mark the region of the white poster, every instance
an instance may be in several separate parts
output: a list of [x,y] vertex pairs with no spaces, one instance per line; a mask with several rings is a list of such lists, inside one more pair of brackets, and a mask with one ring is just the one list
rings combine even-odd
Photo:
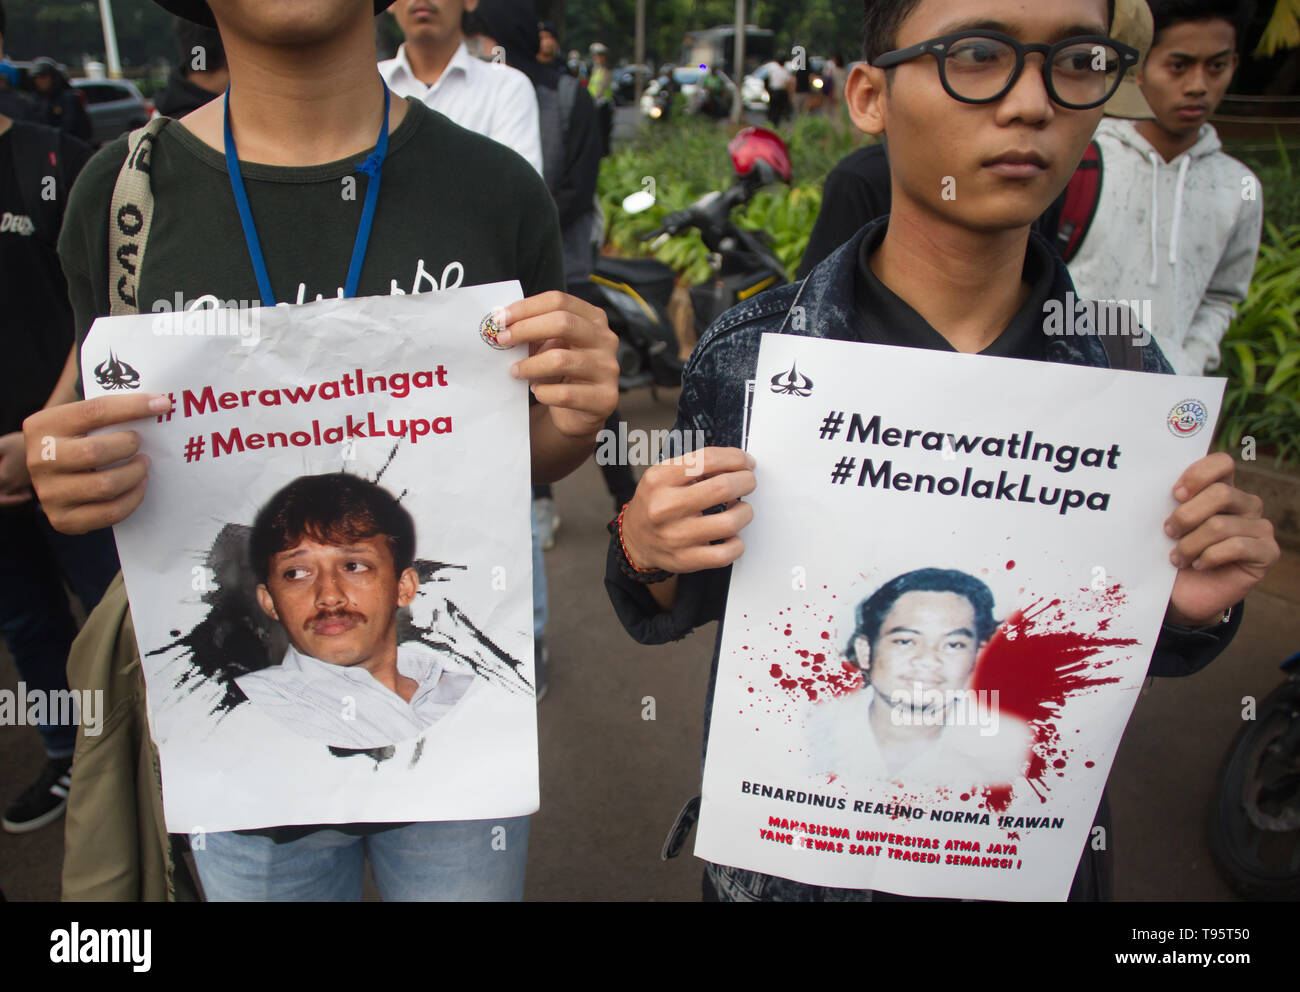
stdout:
[[810,884],[923,896],[1009,900],[1064,900],[1085,844],[1111,841],[1090,836],[1094,812],[1158,636],[1175,576],[1163,523],[1175,506],[1173,483],[1207,450],[1222,398],[1223,380],[1151,375],[778,335],[763,336],[747,447],[757,462],[753,515],[730,585],[709,740],[696,856]]
[[474,819],[528,814],[538,808],[529,518],[530,469],[527,385],[507,372],[520,353],[492,348],[479,332],[485,316],[523,295],[513,282],[416,295],[326,301],[273,308],[198,310],[98,319],[81,352],[87,397],[137,390],[171,394],[173,412],[135,425],[151,464],[145,501],[115,532],[146,679],[152,732],[159,749],[167,828],[186,833],[297,824]]

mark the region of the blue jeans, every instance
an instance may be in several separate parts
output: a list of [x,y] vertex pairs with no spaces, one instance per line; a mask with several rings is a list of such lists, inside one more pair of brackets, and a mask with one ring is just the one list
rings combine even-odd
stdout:
[[374,881],[384,901],[517,901],[522,900],[529,830],[529,816],[491,820],[421,822],[360,837],[325,828],[294,841],[278,844],[268,837],[227,832],[208,833],[192,840],[193,854],[208,902],[256,901],[360,902],[366,857],[370,862]]
[[544,636],[548,618],[548,594],[543,553],[537,528],[531,526],[532,546],[533,622],[535,640],[540,641]]
[[[69,650],[77,631],[64,587],[65,581],[88,613],[93,610],[120,568],[111,528],[74,536],[56,533],[35,500],[18,506],[0,508],[0,632],[29,693],[67,691],[66,665]],[[47,723],[39,726],[49,758],[61,758],[73,755],[77,726]]]

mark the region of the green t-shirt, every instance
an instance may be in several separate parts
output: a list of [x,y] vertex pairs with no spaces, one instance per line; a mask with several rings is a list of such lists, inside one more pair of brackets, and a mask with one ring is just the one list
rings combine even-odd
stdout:
[[[409,98],[407,115],[390,136],[374,221],[357,295],[362,296],[417,292],[519,279],[526,296],[564,287],[562,250],[556,208],[541,177],[513,150],[461,126]],[[222,154],[174,122],[164,128],[152,151],[153,221],[137,289],[138,311],[175,310],[206,295],[260,306],[260,295]],[[241,170],[277,302],[306,302],[339,296],[345,283],[369,179],[354,169],[370,151],[348,159],[310,167],[283,167],[241,162]],[[127,152],[125,137],[105,147],[90,160],[71,192],[58,248],[75,316],[78,347],[95,317],[109,314],[108,229],[112,191]]]

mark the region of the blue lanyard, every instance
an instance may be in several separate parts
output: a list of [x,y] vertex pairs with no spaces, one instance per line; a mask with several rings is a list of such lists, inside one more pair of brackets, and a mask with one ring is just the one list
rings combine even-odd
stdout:
[[[379,191],[382,166],[387,153],[390,94],[385,83],[384,90],[384,113],[379,135],[372,153],[365,161],[356,167],[356,171],[366,174],[369,178],[362,214],[358,227],[344,292],[347,298],[355,297],[367,249]],[[276,302],[244,184],[231,128],[229,105],[230,86],[227,87],[224,123],[224,145],[226,164],[248,248],[264,306],[274,306]]]

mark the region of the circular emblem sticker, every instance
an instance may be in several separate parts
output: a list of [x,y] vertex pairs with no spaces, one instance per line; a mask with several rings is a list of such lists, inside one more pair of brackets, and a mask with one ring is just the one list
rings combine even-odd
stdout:
[[1171,411],[1168,418],[1168,425],[1172,434],[1178,437],[1189,438],[1198,434],[1204,427],[1208,418],[1208,411],[1204,403],[1195,399],[1187,399],[1176,405]]
[[507,350],[507,346],[500,344],[497,337],[504,328],[497,322],[495,310],[482,319],[479,330],[481,338],[494,349],[501,350]]

